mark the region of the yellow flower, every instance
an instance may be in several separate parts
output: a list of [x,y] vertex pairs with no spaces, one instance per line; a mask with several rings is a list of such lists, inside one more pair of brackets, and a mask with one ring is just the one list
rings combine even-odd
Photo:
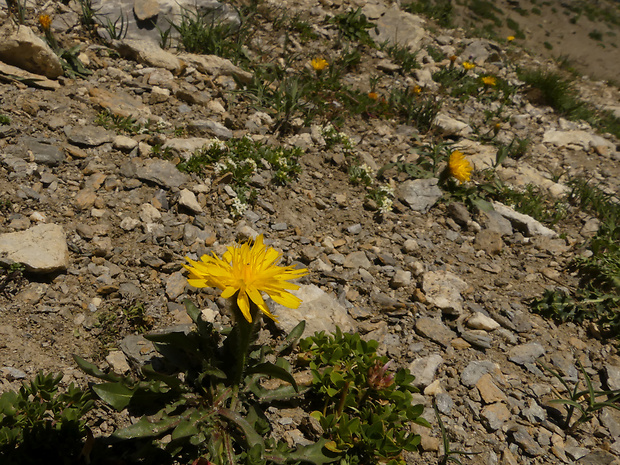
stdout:
[[322,71],[329,66],[328,62],[323,58],[315,58],[311,60],[311,65],[315,71]]
[[417,85],[413,87],[412,91],[416,94],[420,94],[422,90],[420,86]]
[[373,100],[377,100],[379,97],[378,93],[376,92],[369,92],[368,95],[369,98]]
[[464,61],[462,64],[463,68],[466,70],[470,70],[475,68],[477,66],[473,63],[468,61]]
[[449,159],[448,166],[450,174],[460,182],[465,182],[470,180],[471,175],[473,168],[469,162],[459,150],[452,152]]
[[483,76],[482,79],[483,84],[490,86],[495,86],[496,84],[496,78],[492,76]]
[[206,287],[217,287],[223,291],[221,295],[224,299],[237,295],[237,305],[248,322],[252,322],[252,317],[250,311],[250,300],[264,313],[276,322],[277,318],[269,310],[260,292],[266,293],[274,301],[286,307],[297,308],[301,300],[286,290],[296,290],[300,287],[287,281],[308,274],[308,269],[298,269],[288,266],[278,266],[276,263],[281,256],[276,250],[263,244],[263,235],[259,235],[251,246],[251,241],[228,248],[221,259],[216,256],[202,255],[200,263],[186,258],[191,265],[183,265],[189,272],[188,282],[191,286],[199,288]]
[[40,15],[39,18],[39,24],[41,25],[42,29],[46,31],[50,29],[52,20],[51,20],[50,16],[45,14],[46,15]]
[[515,40],[515,36],[511,36],[513,35],[507,37],[507,41],[511,42],[511,41]]

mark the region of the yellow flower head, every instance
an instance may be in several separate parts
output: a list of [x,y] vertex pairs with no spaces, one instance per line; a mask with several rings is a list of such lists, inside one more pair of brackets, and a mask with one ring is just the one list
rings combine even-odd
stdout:
[[496,78],[492,76],[483,76],[482,79],[483,84],[490,86],[495,86],[496,84]]
[[469,162],[459,150],[452,152],[449,159],[448,166],[450,174],[460,182],[465,182],[470,180],[471,175],[473,168]]
[[323,58],[318,57],[320,58],[315,58],[311,60],[311,65],[315,71],[322,71],[329,66],[328,62]]
[[277,318],[269,310],[260,292],[264,292],[276,302],[286,307],[297,308],[302,301],[286,290],[296,290],[300,287],[287,281],[307,275],[308,269],[298,269],[288,266],[280,266],[276,264],[281,255],[274,249],[263,244],[263,235],[259,235],[252,245],[251,241],[227,248],[221,259],[216,256],[202,255],[200,263],[186,258],[190,264],[184,266],[189,272],[188,282],[191,286],[199,288],[208,287],[216,287],[222,290],[221,296],[226,299],[237,295],[237,305],[248,322],[252,322],[252,317],[250,311],[250,300],[264,313],[276,322]]
[[378,93],[376,92],[369,92],[368,95],[369,98],[373,100],[377,100],[379,97]]
[[449,58],[449,59],[453,64],[457,59],[458,57],[455,55],[451,55]]
[[418,85],[414,86],[412,90],[414,94],[420,94],[422,90],[423,89],[419,86]]
[[511,41],[515,40],[515,36],[511,36],[513,35],[507,37],[507,41],[511,42]]
[[39,23],[42,28],[42,29],[46,31],[50,29],[52,21],[49,15],[44,14],[39,16]]
[[463,68],[466,70],[470,70],[475,68],[477,66],[473,63],[468,61],[464,61],[462,64]]

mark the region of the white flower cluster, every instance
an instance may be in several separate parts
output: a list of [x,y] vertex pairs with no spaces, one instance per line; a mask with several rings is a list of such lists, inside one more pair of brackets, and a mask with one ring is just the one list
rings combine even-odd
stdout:
[[235,217],[241,216],[248,209],[248,205],[237,197],[236,197],[232,199],[231,210],[231,214]]
[[328,144],[330,143],[332,144],[341,143],[345,148],[350,149],[352,148],[352,144],[347,134],[343,132],[338,132],[331,123],[329,123],[321,129],[321,134]]
[[237,163],[229,157],[227,157],[214,164],[214,171],[216,175],[226,172],[233,172],[237,167]]

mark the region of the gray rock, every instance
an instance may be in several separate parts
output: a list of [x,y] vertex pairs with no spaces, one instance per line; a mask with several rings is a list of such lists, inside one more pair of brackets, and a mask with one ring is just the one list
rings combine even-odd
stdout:
[[527,215],[517,212],[511,208],[504,205],[498,202],[493,202],[494,210],[509,220],[514,228],[529,236],[540,235],[551,237],[557,236],[557,233],[543,225],[538,221]]
[[347,255],[344,261],[343,266],[346,268],[351,268],[356,269],[361,268],[368,269],[371,264],[366,255],[365,251],[356,251],[358,252],[353,252]]
[[485,360],[483,361],[471,361],[461,373],[461,383],[468,387],[473,387],[485,373],[497,374],[501,373],[498,365],[490,360]]
[[179,57],[202,73],[206,74],[214,78],[220,76],[229,76],[234,78],[245,84],[251,83],[253,76],[252,74],[234,65],[230,60],[214,55],[179,54]]
[[212,135],[217,138],[223,140],[227,140],[233,138],[233,132],[222,124],[215,121],[209,120],[199,120],[191,122],[188,126],[188,131],[191,133],[203,133]]
[[34,138],[27,136],[25,136],[19,139],[28,152],[28,157],[32,156],[32,160],[36,163],[52,167],[60,165],[65,159],[65,153],[56,146],[39,139]]
[[397,289],[411,285],[412,279],[412,274],[410,271],[406,271],[399,268],[397,268],[390,282],[390,287]]
[[108,90],[93,87],[89,91],[91,102],[108,110],[113,114],[124,118],[129,117],[133,118],[137,120],[142,118],[151,120],[156,119],[151,114],[150,108],[139,99],[125,91],[118,89],[113,92]]
[[512,362],[519,365],[523,365],[530,364],[534,363],[537,359],[546,353],[546,352],[542,345],[538,343],[528,343],[511,348],[508,354],[508,359]]
[[131,369],[123,352],[121,351],[111,351],[105,358],[111,368],[116,374],[120,374],[124,375],[130,373]]
[[466,136],[472,132],[472,128],[466,123],[453,118],[448,115],[444,113],[439,113],[434,120],[434,124],[442,131],[444,135],[451,135]]
[[439,411],[447,416],[451,411],[454,406],[454,402],[449,394],[442,392],[435,395],[435,401]]
[[421,43],[427,35],[427,33],[424,27],[425,21],[419,16],[408,13],[401,10],[398,5],[393,5],[384,12],[383,15],[376,20],[376,29],[369,31],[372,38],[378,43],[383,43],[387,41],[393,44],[397,44],[408,47],[412,50],[419,50],[421,47]]
[[474,245],[476,249],[480,250],[484,250],[487,254],[492,255],[498,255],[502,250],[504,244],[500,233],[489,229],[483,229],[477,233],[475,238]]
[[115,136],[113,132],[106,130],[101,127],[88,125],[90,126],[82,126],[78,127],[74,126],[66,126],[64,129],[65,134],[70,142],[75,145],[81,146],[92,147],[99,146],[105,143],[113,142]]
[[453,273],[446,271],[431,271],[424,273],[422,280],[422,288],[429,303],[438,307],[448,314],[459,315],[463,314],[463,309],[462,305],[463,299],[460,293],[469,288],[468,284]]
[[177,271],[169,276],[166,281],[166,294],[170,300],[176,300],[184,292],[187,285],[187,279],[182,271]]
[[457,202],[453,202],[448,205],[447,209],[448,213],[453,220],[461,226],[465,226],[471,222],[471,216],[469,212],[466,207],[461,203]]
[[600,423],[608,429],[611,436],[612,437],[620,438],[620,411],[617,410],[610,407],[606,407],[601,410],[599,415]]
[[51,79],[55,79],[63,74],[62,66],[58,57],[45,41],[34,33],[30,28],[24,25],[14,26],[13,21],[7,21],[4,26],[0,29],[0,60],[7,64],[12,65],[35,74],[41,75]]
[[65,233],[62,226],[54,224],[41,224],[24,231],[0,235],[0,256],[16,262],[24,264],[27,270],[34,273],[50,273],[67,269],[69,262],[69,253]]
[[466,324],[468,328],[480,330],[492,331],[500,327],[499,323],[487,316],[479,312],[475,312],[472,316],[468,318]]
[[497,212],[493,210],[491,211],[486,211],[481,213],[481,224],[485,229],[499,233],[502,236],[510,236],[513,234],[513,230],[511,222],[506,218]]
[[491,41],[483,39],[474,39],[467,45],[460,55],[470,61],[472,61],[479,65],[484,64],[491,55],[500,51],[499,47]]
[[514,441],[527,455],[536,457],[541,455],[545,453],[545,450],[538,445],[538,444],[532,437],[528,431],[524,426],[518,425],[512,432]]
[[159,4],[157,0],[134,0],[133,10],[136,17],[138,21],[144,21],[156,17],[159,13]]
[[445,347],[449,347],[451,341],[457,337],[457,334],[446,326],[441,321],[431,318],[423,317],[417,319],[415,325],[415,329],[418,334],[435,342]]
[[620,367],[612,365],[606,365],[605,369],[607,376],[607,385],[609,389],[614,390],[620,390]]
[[601,136],[595,134],[591,132],[579,130],[565,131],[561,131],[550,129],[545,132],[543,136],[543,143],[547,143],[563,147],[572,145],[581,146],[585,151],[598,147],[608,147],[609,151],[615,152],[615,144]]
[[580,465],[610,465],[613,463],[618,463],[618,460],[616,456],[602,449],[598,449],[593,451],[576,462]]
[[494,403],[484,407],[480,413],[481,419],[486,428],[492,431],[497,431],[511,418],[511,414],[505,404],[501,403]]
[[189,176],[184,173],[181,173],[176,167],[176,165],[168,161],[159,159],[148,159],[136,164],[136,177],[142,180],[153,182],[164,187],[171,188],[177,188],[189,181]]
[[399,199],[409,205],[412,210],[426,213],[444,194],[438,186],[438,178],[431,178],[429,179],[419,179],[406,181],[398,186],[396,194]]
[[432,355],[414,360],[409,366],[410,373],[415,376],[414,385],[420,389],[424,388],[432,383],[440,366],[444,363],[444,359],[438,354],[432,354]]
[[337,325],[344,332],[354,331],[356,327],[355,322],[348,314],[347,310],[332,296],[328,294],[315,285],[301,285],[299,290],[291,292],[302,300],[300,306],[296,309],[291,309],[272,302],[270,307],[279,320],[278,326],[288,333],[300,322],[306,320],[306,325],[303,337],[311,335],[319,331],[324,331],[328,333],[335,331]]
[[542,423],[546,420],[547,416],[546,410],[539,405],[534,399],[528,399],[528,407],[522,410],[521,414],[525,418],[532,424],[538,424]]
[[195,213],[201,213],[203,210],[202,206],[199,204],[194,193],[187,189],[182,189],[179,194],[178,201],[179,205]]

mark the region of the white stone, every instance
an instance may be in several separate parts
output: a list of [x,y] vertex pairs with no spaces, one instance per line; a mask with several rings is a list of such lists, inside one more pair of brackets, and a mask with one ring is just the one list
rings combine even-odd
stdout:
[[145,203],[140,206],[140,219],[145,223],[154,223],[161,218],[161,214],[151,203]]
[[54,224],[40,224],[27,230],[0,235],[0,255],[12,261],[24,264],[27,270],[36,273],[48,273],[67,269],[69,262],[69,253],[65,233],[62,226]]
[[492,331],[500,327],[500,324],[491,318],[479,312],[475,312],[467,321],[467,326],[472,329],[483,330],[488,331]]
[[202,207],[198,202],[196,197],[194,193],[187,189],[182,189],[179,194],[178,202],[181,206],[186,208],[190,210],[195,213],[200,213],[203,211]]

